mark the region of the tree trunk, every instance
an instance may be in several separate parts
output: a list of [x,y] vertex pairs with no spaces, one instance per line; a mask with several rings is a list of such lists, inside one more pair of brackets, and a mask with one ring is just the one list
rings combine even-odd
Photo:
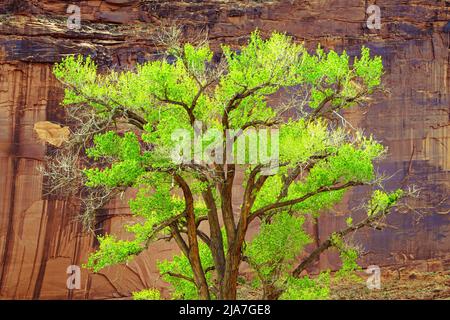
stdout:
[[[237,292],[237,281],[239,270],[240,260],[240,249],[239,253],[235,252],[230,252],[227,254],[226,263],[225,273],[224,277],[223,282],[220,289],[223,299],[228,300],[236,300]],[[230,249],[234,251],[236,250]]]
[[197,229],[194,212],[194,201],[192,193],[188,185],[184,179],[176,173],[174,176],[175,180],[182,190],[184,195],[186,206],[186,212],[187,228],[189,248],[188,254],[188,258],[193,271],[194,279],[195,284],[198,290],[200,299],[206,300],[210,299],[209,289],[201,262],[200,257],[197,236]]
[[[217,277],[217,283],[221,284],[223,281],[225,270],[225,256],[222,235],[218,215],[217,209],[212,192],[209,186],[208,186],[207,190],[202,193],[202,195],[208,209],[208,219],[210,230],[210,249],[213,257],[215,270]],[[222,298],[219,290],[218,300]]]
[[241,217],[233,243],[229,245],[229,249],[226,258],[226,262],[225,275],[222,287],[224,291],[223,290],[223,295],[224,299],[229,300],[235,300],[237,292],[237,280],[239,272],[239,267],[242,259],[242,247],[247,229],[248,225],[246,219]]
[[234,241],[236,229],[233,210],[232,203],[232,192],[235,170],[235,166],[231,164],[227,165],[226,173],[224,178],[225,180],[221,188],[221,198],[222,196],[221,207],[223,220],[227,236],[227,240],[229,247]]
[[278,299],[281,295],[283,291],[277,288],[271,283],[263,283],[263,300],[278,300]]

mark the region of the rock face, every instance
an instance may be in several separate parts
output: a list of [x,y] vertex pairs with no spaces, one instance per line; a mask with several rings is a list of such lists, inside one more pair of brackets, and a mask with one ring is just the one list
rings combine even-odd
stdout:
[[[83,232],[77,220],[77,205],[68,201],[54,200],[43,195],[42,178],[38,169],[47,150],[32,130],[37,121],[57,121],[63,118],[59,105],[62,95],[61,87],[51,74],[51,65],[68,54],[78,53],[92,56],[102,67],[122,67],[147,60],[157,52],[151,37],[161,23],[175,22],[184,26],[186,34],[193,35],[207,28],[214,49],[223,41],[234,46],[245,42],[249,33],[258,27],[264,35],[273,30],[284,31],[313,48],[320,42],[325,48],[344,49],[354,56],[364,44],[383,57],[386,73],[383,81],[391,93],[387,96],[378,96],[370,109],[348,111],[347,118],[353,125],[363,127],[389,147],[389,155],[380,165],[380,171],[392,176],[388,183],[392,188],[412,183],[423,189],[413,212],[391,216],[387,222],[393,227],[380,232],[365,231],[354,237],[369,253],[361,259],[363,264],[391,265],[404,264],[411,260],[435,259],[445,262],[450,253],[449,190],[450,174],[449,127],[450,112],[449,89],[449,9],[447,1],[429,0],[379,0],[375,2],[381,9],[381,30],[368,30],[366,9],[372,1],[351,0],[233,1],[161,1],[73,1],[81,10],[81,30],[67,28],[67,2],[51,0],[0,0],[0,178],[0,298],[44,299],[57,298],[81,299],[129,297],[130,292],[143,288],[163,285],[155,269],[155,260],[170,257],[174,249],[172,244],[163,242],[127,265],[111,268],[100,274],[89,274],[82,268],[80,290],[68,290],[66,269],[70,265],[82,265],[97,243],[92,236]],[[333,212],[322,216],[315,230],[320,240],[344,225],[342,215],[359,204],[361,190],[348,197],[347,201]],[[98,219],[98,228],[106,232],[121,233],[121,225],[127,218],[126,201],[116,200],[103,210]],[[331,253],[322,256],[320,265],[335,267],[338,259]]]

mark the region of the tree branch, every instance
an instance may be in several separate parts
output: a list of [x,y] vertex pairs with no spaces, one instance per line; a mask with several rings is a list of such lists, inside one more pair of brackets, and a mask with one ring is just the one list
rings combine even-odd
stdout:
[[[343,237],[364,227],[369,226],[382,218],[387,215],[392,208],[392,206],[388,206],[385,210],[381,211],[374,215],[369,213],[368,217],[362,221],[355,225],[348,227],[345,229],[333,234],[338,236]],[[292,273],[294,277],[298,277],[303,270],[304,270],[313,262],[319,257],[322,252],[333,246],[331,235],[328,239],[321,244],[304,260],[296,267]]]
[[366,183],[360,182],[349,182],[343,185],[325,186],[321,187],[315,191],[309,193],[299,198],[294,199],[280,202],[277,202],[259,209],[252,213],[249,218],[250,221],[259,216],[260,216],[268,211],[279,208],[293,205],[304,201],[311,197],[324,192],[335,191],[344,189],[353,186],[363,185]]
[[188,114],[191,126],[194,125],[195,119],[195,117],[192,110],[188,105],[188,104],[182,101],[178,101],[170,99],[168,97],[166,91],[165,96],[165,98],[162,98],[155,95],[153,95],[155,98],[161,102],[177,105],[183,107],[187,113]]
[[311,169],[318,161],[326,158],[331,155],[329,154],[325,154],[327,155],[315,156],[314,156],[309,159],[313,161],[308,162],[305,167],[302,167],[303,163],[302,164],[298,164],[287,176],[284,176],[284,182],[281,190],[277,200],[278,201],[287,196],[290,185],[295,181],[302,171]]
[[187,276],[181,274],[175,273],[169,271],[164,273],[166,275],[168,275],[172,277],[178,278],[191,282],[195,284],[195,283],[194,279]]
[[189,259],[189,248],[185,241],[182,237],[178,228],[178,227],[174,221],[170,226],[172,235],[176,242],[179,247],[187,258]]
[[222,124],[224,128],[224,130],[229,129],[228,115],[230,112],[238,107],[240,102],[247,97],[248,97],[254,94],[258,91],[266,87],[271,86],[275,86],[275,84],[268,83],[264,83],[262,84],[257,86],[250,89],[244,88],[240,93],[236,93],[230,100],[225,108],[222,120]]
[[156,233],[164,229],[164,228],[172,226],[172,225],[187,213],[184,212],[180,214],[170,218],[164,221],[157,225],[153,226],[152,235],[148,237],[148,239],[146,243],[146,246],[147,248],[150,242],[150,241]]
[[186,225],[188,238],[189,248],[189,259],[193,271],[195,282],[199,291],[199,294],[202,299],[209,299],[210,297],[209,291],[204,272],[202,267],[199,250],[197,238],[197,228],[195,219],[194,208],[194,200],[193,195],[188,184],[180,175],[175,173],[174,176],[175,181],[180,187],[182,189],[185,200],[186,210],[185,208],[187,224]]

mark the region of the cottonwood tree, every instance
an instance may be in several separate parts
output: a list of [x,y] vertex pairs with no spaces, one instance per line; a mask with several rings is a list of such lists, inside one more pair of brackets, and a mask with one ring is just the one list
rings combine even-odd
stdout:
[[[126,262],[143,252],[155,241],[174,241],[182,252],[171,260],[158,263],[163,278],[173,284],[173,297],[188,299],[236,299],[239,285],[245,285],[238,273],[243,261],[254,270],[253,286],[259,289],[265,299],[322,298],[328,296],[330,273],[324,272],[317,278],[304,277],[302,271],[315,262],[321,253],[331,247],[339,250],[343,263],[340,273],[355,270],[359,250],[347,239],[361,228],[380,226],[402,195],[402,191],[384,192],[373,164],[385,154],[385,148],[371,137],[352,127],[342,115],[342,109],[369,104],[371,95],[381,88],[382,62],[381,57],[371,57],[368,48],[362,48],[360,57],[352,59],[345,53],[327,52],[319,48],[312,54],[285,34],[275,33],[265,40],[255,31],[246,45],[237,51],[224,44],[219,56],[214,56],[206,40],[198,44],[182,43],[175,31],[166,40],[165,56],[136,66],[133,70],[100,72],[91,58],[69,56],[54,66],[54,74],[65,86],[64,104],[71,114],[72,137],[54,159],[64,159],[82,171],[82,186],[74,192],[90,203],[87,221],[110,196],[129,188],[137,188],[137,195],[128,202],[135,221],[124,227],[133,235],[128,241],[109,234],[99,235],[99,249],[90,256],[87,266],[96,272],[108,266]],[[365,217],[359,221],[352,221],[352,212],[348,212],[347,227],[336,231],[308,255],[303,249],[312,241],[303,224],[308,216],[317,217],[341,202],[345,193],[357,186],[364,186],[371,194],[359,210],[366,210]],[[243,159],[248,162],[237,164],[229,154],[239,157],[236,153],[239,138],[249,139],[268,128],[278,135],[273,136],[256,135],[257,149],[245,143]],[[173,135],[181,130],[193,138],[192,149],[179,154],[184,161],[174,159],[174,150],[180,152],[180,143]],[[251,238],[247,236],[250,223],[259,224],[259,232]],[[243,174],[243,192],[236,191],[236,174]],[[220,143],[206,133],[219,131]],[[250,161],[255,149],[258,153],[257,161]],[[240,199],[240,207],[233,206],[233,199]],[[272,161],[262,161],[264,152]],[[70,181],[57,184],[64,189]],[[57,170],[58,162],[53,162],[53,170]],[[235,131],[230,141],[229,130]],[[213,149],[209,156],[203,151]],[[81,177],[73,172],[68,176]]]

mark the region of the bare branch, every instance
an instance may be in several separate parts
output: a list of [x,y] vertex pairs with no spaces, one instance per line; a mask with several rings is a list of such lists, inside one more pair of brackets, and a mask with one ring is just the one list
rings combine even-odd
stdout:
[[163,275],[168,275],[172,277],[178,278],[191,282],[195,284],[195,283],[194,279],[187,276],[181,274],[168,271],[168,272],[163,273]]
[[[371,226],[376,222],[380,220],[387,215],[392,208],[391,206],[375,214],[371,214],[369,213],[367,218],[355,225],[350,226],[345,229],[335,233],[332,235],[343,237],[364,227]],[[331,235],[327,240],[322,243],[304,260],[296,267],[292,273],[294,277],[298,277],[302,271],[306,269],[311,263],[315,261],[322,252],[333,246]]]

